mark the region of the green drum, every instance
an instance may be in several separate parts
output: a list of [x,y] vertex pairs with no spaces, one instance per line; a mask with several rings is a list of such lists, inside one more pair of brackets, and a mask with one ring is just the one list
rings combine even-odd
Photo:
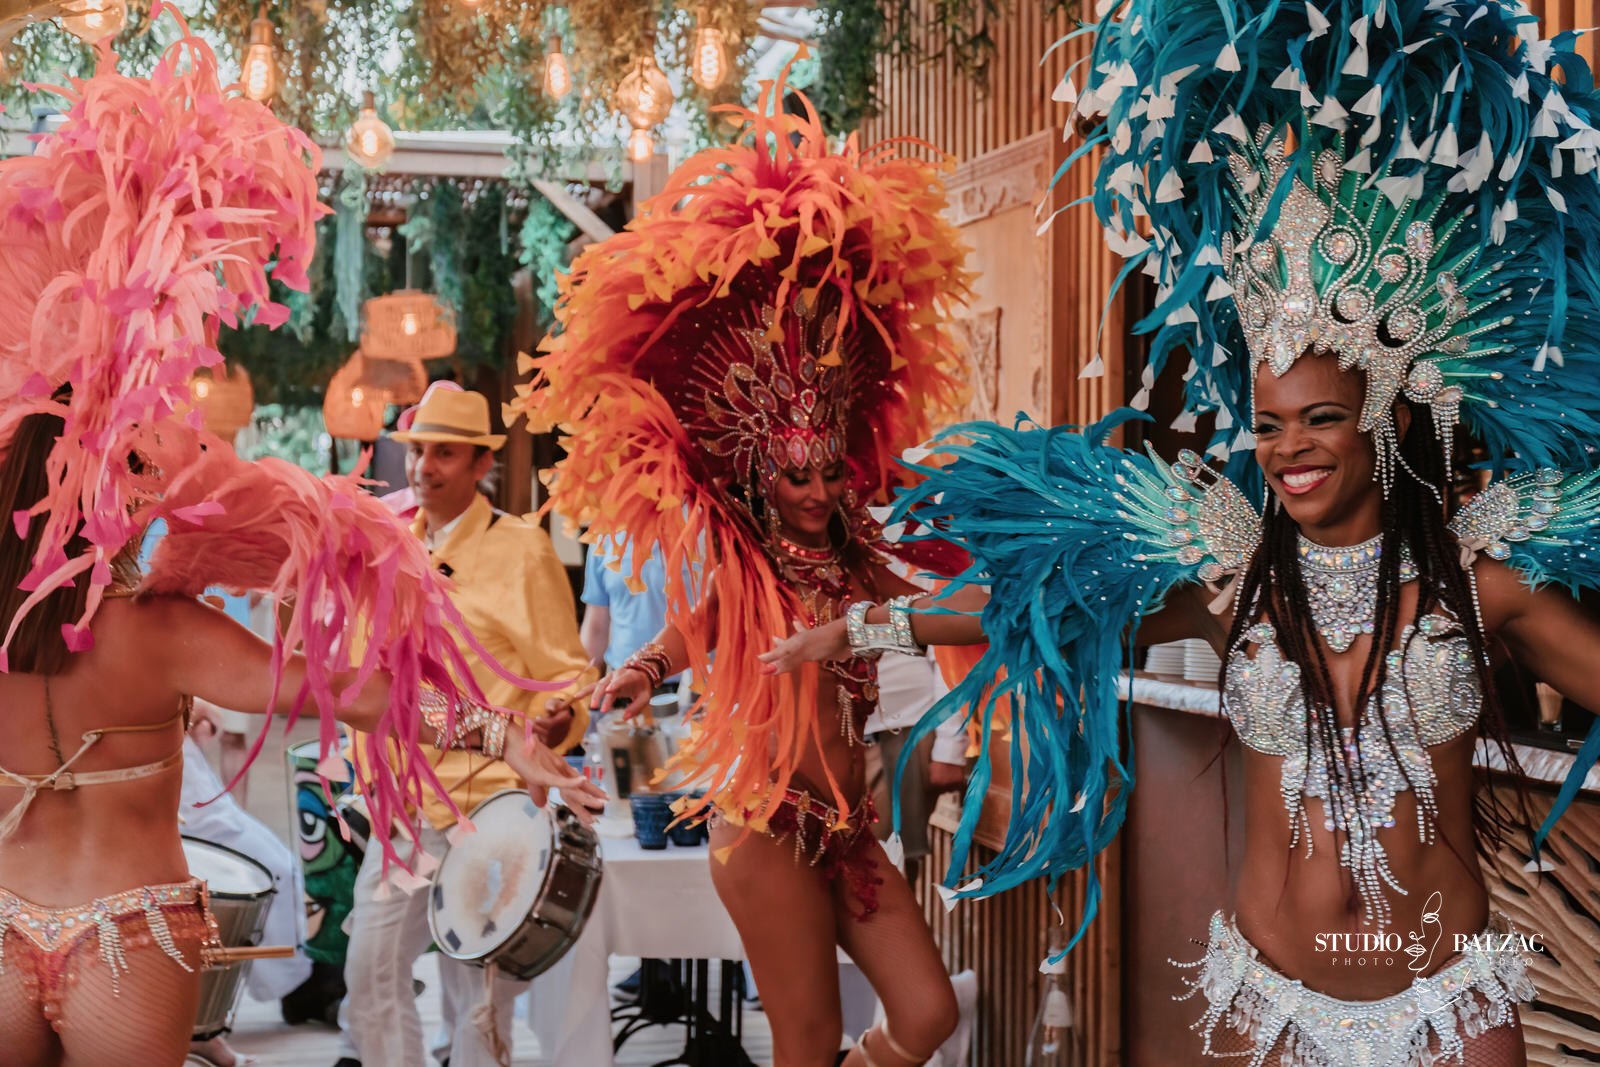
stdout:
[[[342,781],[329,779],[326,794],[317,770],[321,741],[314,740],[291,746],[287,751],[290,813],[297,830],[298,848],[308,900],[308,936],[304,948],[311,960],[343,968],[349,942],[343,923],[353,907],[354,886],[367,844],[368,822],[363,813],[339,802],[348,796],[352,775],[347,761]],[[333,807],[345,812],[351,832],[350,841],[343,837]]]

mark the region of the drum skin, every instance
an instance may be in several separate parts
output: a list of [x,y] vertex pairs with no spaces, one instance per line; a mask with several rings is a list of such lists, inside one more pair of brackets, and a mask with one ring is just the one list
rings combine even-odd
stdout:
[[[557,805],[552,812],[534,807],[525,792],[507,789],[486,799],[468,815],[481,834],[489,827],[497,832],[497,843],[509,840],[526,854],[507,857],[497,855],[494,865],[487,873],[472,866],[483,858],[471,855],[470,838],[450,850],[434,874],[429,899],[429,924],[438,948],[446,956],[480,966],[495,964],[502,973],[520,980],[532,979],[554,965],[577,941],[596,901],[602,875],[598,836],[565,807]],[[548,842],[548,860],[542,872],[532,872],[538,882],[532,905],[515,912],[478,913],[483,920],[469,948],[451,921],[464,921],[462,897],[485,898],[484,882],[499,877],[501,858],[511,867],[531,861],[543,842]]]
[[[181,841],[191,874],[207,881],[211,909],[222,945],[233,948],[259,945],[270,902],[276,891],[271,873],[254,859],[227,847],[185,836]],[[201,976],[201,991],[193,1034],[194,1040],[206,1040],[229,1031],[248,965],[248,961],[205,969]]]

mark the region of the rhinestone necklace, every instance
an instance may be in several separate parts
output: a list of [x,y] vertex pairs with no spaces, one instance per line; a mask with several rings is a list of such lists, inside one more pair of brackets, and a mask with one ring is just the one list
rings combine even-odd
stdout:
[[[1377,600],[1377,583],[1382,552],[1382,534],[1358,545],[1343,547],[1321,546],[1300,535],[1298,539],[1299,562],[1316,628],[1334,653],[1343,653],[1360,635],[1373,635]],[[1407,552],[1403,550],[1399,575],[1401,583],[1414,580],[1418,573]]]

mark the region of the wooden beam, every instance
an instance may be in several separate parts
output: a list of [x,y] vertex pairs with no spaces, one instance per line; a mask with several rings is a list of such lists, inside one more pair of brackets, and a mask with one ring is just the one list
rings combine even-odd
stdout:
[[540,193],[587,236],[596,241],[601,241],[613,235],[615,231],[587,206],[575,197],[563,185],[544,179],[534,179],[532,185]]

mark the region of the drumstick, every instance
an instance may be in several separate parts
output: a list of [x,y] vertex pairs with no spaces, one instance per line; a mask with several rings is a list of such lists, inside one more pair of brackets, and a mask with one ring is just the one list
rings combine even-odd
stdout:
[[211,961],[219,966],[259,959],[282,958],[292,957],[296,950],[294,946],[229,946],[213,949],[209,954]]

